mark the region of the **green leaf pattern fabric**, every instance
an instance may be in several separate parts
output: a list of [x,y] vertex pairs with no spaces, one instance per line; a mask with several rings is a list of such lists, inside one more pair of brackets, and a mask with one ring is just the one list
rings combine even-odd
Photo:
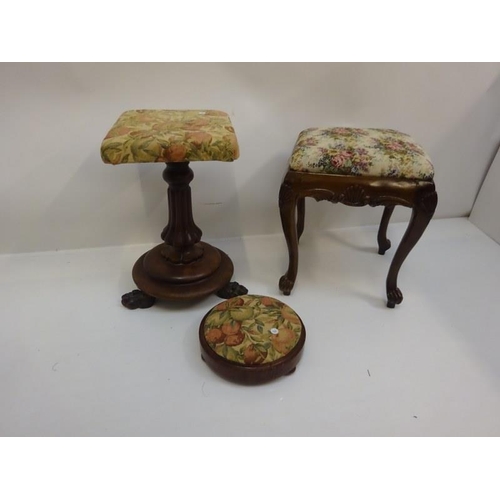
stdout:
[[274,362],[287,354],[298,344],[302,331],[301,321],[297,315],[289,306],[274,298],[256,295],[245,295],[230,299],[219,304],[212,309],[207,316],[204,323],[204,336],[210,347],[220,356],[230,361],[245,365],[253,365]]
[[202,161],[233,161],[239,157],[239,147],[233,126],[227,113],[214,110],[151,110],[144,109],[126,111],[121,115],[103,140],[101,147],[101,156],[103,161],[110,164],[133,163]]
[[338,128],[309,128],[300,133],[294,148],[289,164],[289,168],[294,171],[327,174],[365,176],[371,176],[425,180],[431,180],[434,175],[434,169],[430,159],[421,146],[416,143],[409,135],[390,129],[360,128]]

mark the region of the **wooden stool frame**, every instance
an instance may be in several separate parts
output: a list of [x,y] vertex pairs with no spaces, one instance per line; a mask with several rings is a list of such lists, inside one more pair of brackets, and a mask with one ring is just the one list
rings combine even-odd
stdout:
[[369,206],[385,206],[378,233],[379,254],[384,255],[391,245],[387,237],[387,228],[395,206],[399,205],[412,208],[411,220],[391,263],[386,282],[387,306],[392,309],[403,301],[403,295],[397,284],[398,273],[405,259],[423,234],[435,211],[438,200],[434,182],[418,180],[361,176],[322,174],[299,172],[289,170],[282,183],[279,194],[279,206],[282,224],[288,248],[289,258],[288,270],[279,280],[279,288],[285,295],[289,295],[296,281],[298,266],[298,244],[304,229],[305,219],[305,197],[311,197],[318,201],[325,200],[354,207]]

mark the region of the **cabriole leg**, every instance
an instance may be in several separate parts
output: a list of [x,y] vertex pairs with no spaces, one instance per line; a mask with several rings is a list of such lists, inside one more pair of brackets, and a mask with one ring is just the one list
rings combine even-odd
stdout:
[[286,295],[290,295],[295,282],[298,268],[298,233],[296,219],[296,215],[298,198],[293,189],[288,184],[282,184],[279,195],[279,204],[281,220],[283,229],[287,244],[289,256],[289,265],[286,274],[281,277],[279,283],[280,290]]
[[394,308],[396,304],[400,304],[403,299],[403,295],[401,291],[397,286],[397,277],[402,264],[415,245],[419,240],[430,221],[437,205],[437,195],[435,191],[428,191],[418,196],[416,201],[408,227],[394,256],[389,271],[386,284],[388,302],[386,307]]
[[385,207],[382,217],[377,237],[379,249],[378,252],[380,255],[384,255],[387,250],[391,247],[391,243],[389,239],[387,239],[387,230],[389,222],[395,207],[394,205],[390,205]]

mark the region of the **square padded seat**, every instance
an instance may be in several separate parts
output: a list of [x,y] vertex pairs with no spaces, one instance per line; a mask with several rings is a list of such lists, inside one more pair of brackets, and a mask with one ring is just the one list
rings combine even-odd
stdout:
[[383,177],[428,180],[432,180],[434,173],[433,166],[428,156],[420,145],[408,135],[391,129],[358,128],[310,128],[301,132],[294,147],[289,166],[292,171],[328,174]]
[[227,113],[214,110],[151,110],[144,109],[125,111],[118,119],[106,136],[101,145],[101,156],[104,162],[112,164],[131,163],[205,161],[233,161],[239,157],[239,148],[234,129]]

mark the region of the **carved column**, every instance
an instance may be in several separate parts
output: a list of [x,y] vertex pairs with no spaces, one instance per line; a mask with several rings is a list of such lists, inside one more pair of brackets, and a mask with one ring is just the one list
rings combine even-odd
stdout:
[[187,161],[182,163],[168,163],[163,173],[163,178],[168,184],[168,196],[169,220],[161,235],[166,245],[162,253],[166,259],[174,263],[188,263],[201,257],[204,248],[197,244],[201,241],[202,231],[193,220],[190,182],[193,180],[194,174]]

